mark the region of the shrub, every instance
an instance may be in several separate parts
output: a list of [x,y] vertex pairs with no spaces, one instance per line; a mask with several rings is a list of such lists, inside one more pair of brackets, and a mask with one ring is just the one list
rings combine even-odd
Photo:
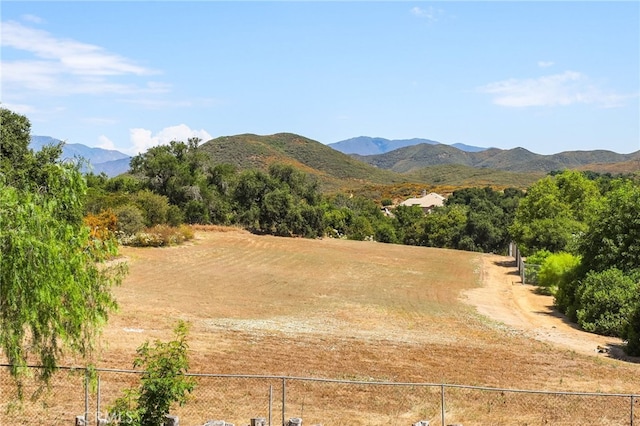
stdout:
[[116,400],[110,411],[110,417],[120,419],[119,424],[124,425],[156,426],[164,424],[164,418],[169,412],[173,404],[185,405],[188,397],[195,387],[195,382],[193,378],[184,376],[188,371],[188,359],[187,355],[188,345],[186,341],[188,330],[186,323],[180,321],[174,329],[175,339],[169,342],[156,341],[152,347],[148,341],[137,349],[137,356],[134,362],[134,368],[143,367],[144,371],[139,388],[124,391],[124,395]]
[[188,240],[193,239],[194,235],[193,229],[187,225],[182,225],[178,227],[172,227],[165,225],[157,225],[139,232],[134,235],[122,238],[121,243],[125,245],[140,247],[159,247],[180,244]]
[[109,208],[97,215],[89,214],[83,218],[84,225],[88,227],[90,231],[89,250],[93,255],[98,255],[101,250],[108,256],[115,256],[117,253],[117,242],[115,233],[118,221],[116,216]]
[[167,212],[167,223],[171,226],[176,227],[180,225],[184,222],[184,214],[181,209],[177,206],[172,204],[173,205],[169,205]]
[[576,269],[580,263],[580,258],[567,252],[561,252],[546,256],[540,267],[537,275],[538,285],[551,289],[556,289],[563,286],[575,279],[576,273]]
[[118,223],[117,230],[126,235],[133,235],[142,230],[145,226],[143,213],[139,208],[131,204],[127,204],[116,209],[115,213],[118,219]]
[[576,295],[577,307],[576,315],[580,326],[587,331],[614,336],[622,336],[627,327],[628,322],[638,303],[640,286],[637,281],[615,268],[599,272],[590,272],[578,286]]
[[145,220],[145,226],[153,226],[159,224],[163,224],[167,222],[167,215],[169,207],[168,197],[156,194],[148,190],[137,192],[135,199],[137,205],[143,213]]
[[527,264],[531,264],[542,265],[546,259],[548,257],[552,254],[550,251],[546,250],[542,249],[544,250],[539,250],[534,253],[526,258],[526,262]]
[[389,223],[382,223],[378,225],[375,231],[375,240],[379,242],[388,243],[396,243],[397,239],[394,227]]
[[635,308],[630,316],[623,332],[623,337],[627,342],[625,350],[629,355],[636,356],[640,356],[640,302],[636,304]]

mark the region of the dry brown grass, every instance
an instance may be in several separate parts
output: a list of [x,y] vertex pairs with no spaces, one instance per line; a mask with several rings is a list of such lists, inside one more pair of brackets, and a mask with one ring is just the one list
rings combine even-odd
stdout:
[[[479,287],[484,255],[456,251],[329,239],[315,240],[253,235],[235,228],[198,229],[195,239],[184,245],[166,248],[122,248],[122,254],[129,260],[130,272],[123,285],[115,291],[121,310],[112,316],[104,333],[97,367],[131,368],[136,348],[147,339],[171,338],[171,331],[178,318],[190,322],[191,372],[279,375],[361,380],[445,383],[512,388],[570,391],[637,393],[640,388],[638,365],[608,358],[586,355],[536,339],[481,315],[461,299],[464,291]],[[325,387],[309,394],[307,404],[323,395]]]
[[[177,318],[192,323],[190,337],[194,370],[219,373],[284,374],[332,378],[349,376],[402,381],[427,381],[541,389],[630,392],[638,389],[636,365],[605,359],[594,359],[536,341],[489,321],[460,299],[462,291],[479,286],[480,255],[457,251],[330,239],[316,240],[259,236],[235,229],[223,229],[230,232],[200,232],[192,243],[177,247],[152,249],[124,248],[122,254],[129,258],[130,274],[116,295],[121,307],[120,312],[112,317],[104,335],[105,346],[99,365],[111,367],[129,367],[135,350],[145,339],[168,337]],[[255,346],[258,341],[261,355],[257,359],[245,349]],[[293,359],[286,354],[293,349],[299,354]]]

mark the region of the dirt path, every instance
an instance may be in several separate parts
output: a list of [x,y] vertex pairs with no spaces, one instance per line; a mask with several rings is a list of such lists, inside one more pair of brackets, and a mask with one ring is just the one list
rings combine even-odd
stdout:
[[[622,359],[624,355],[621,349],[622,340],[616,338],[601,336],[582,331],[554,308],[553,297],[537,294],[533,285],[522,285],[512,258],[494,255],[483,255],[482,260],[482,287],[466,291],[467,302],[476,307],[479,313],[505,325],[514,331],[535,339],[551,343],[579,353],[591,354],[597,356],[609,356]],[[599,350],[599,348],[606,348],[605,352]]]

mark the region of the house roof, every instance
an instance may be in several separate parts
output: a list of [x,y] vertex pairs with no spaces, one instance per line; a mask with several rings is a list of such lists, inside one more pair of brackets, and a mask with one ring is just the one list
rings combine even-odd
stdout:
[[400,205],[407,206],[419,205],[422,208],[427,208],[443,206],[444,204],[445,197],[442,196],[436,193],[430,193],[421,197],[415,198],[410,198],[400,203]]

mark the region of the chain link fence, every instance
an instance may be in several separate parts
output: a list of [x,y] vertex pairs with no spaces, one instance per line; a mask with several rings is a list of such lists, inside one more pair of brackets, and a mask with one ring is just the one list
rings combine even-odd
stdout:
[[[196,387],[187,404],[172,411],[182,426],[202,425],[211,420],[221,420],[237,426],[248,425],[251,419],[264,418],[267,425],[283,425],[293,418],[303,419],[305,425],[411,425],[424,420],[431,426],[460,425],[623,425],[640,426],[640,395],[621,394],[528,391],[456,385],[422,383],[365,382],[274,376],[190,374],[196,381]],[[42,387],[36,378],[38,368],[29,368],[30,376],[25,377],[22,402],[18,398],[15,382],[6,368],[0,369],[0,425],[74,425],[78,415],[89,425],[98,425],[98,419],[106,419],[116,426],[119,421],[109,415],[110,408],[125,389],[137,387],[140,383],[141,371],[99,369],[91,372],[81,368],[61,368],[53,377],[49,387]]]

